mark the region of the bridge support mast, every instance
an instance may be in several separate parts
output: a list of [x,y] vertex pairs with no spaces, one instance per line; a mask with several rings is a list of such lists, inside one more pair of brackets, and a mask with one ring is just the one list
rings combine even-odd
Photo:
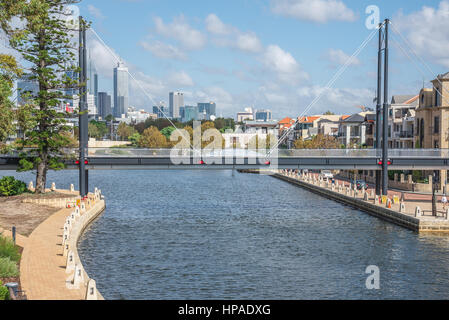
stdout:
[[[376,154],[380,154],[379,150],[381,149],[381,133],[382,129],[381,120],[381,112],[382,104],[381,106],[382,83],[382,24],[379,24],[379,35],[378,58],[378,75],[377,89],[376,108],[376,135],[375,144]],[[376,184],[375,182],[376,191],[376,195],[381,195],[381,172],[377,169],[375,172]]]
[[88,119],[87,96],[87,60],[86,27],[84,20],[80,15],[79,20],[79,63],[80,71],[79,78],[80,83],[79,94],[80,98],[79,103],[79,160],[79,181],[80,195],[82,198],[88,195],[88,172],[86,169],[86,154],[88,146]]
[[384,23],[385,32],[385,36],[384,43],[385,41],[384,58],[384,99],[383,110],[384,108],[383,123],[384,126],[383,131],[383,139],[382,162],[382,195],[388,195],[388,114],[390,107],[388,103],[388,26],[390,23],[390,19],[385,19],[385,25]]
[[387,196],[388,192],[388,119],[389,115],[388,90],[389,54],[388,41],[389,19],[385,19],[384,28],[385,28],[384,51],[384,92],[383,115],[383,140],[382,163],[382,194]]

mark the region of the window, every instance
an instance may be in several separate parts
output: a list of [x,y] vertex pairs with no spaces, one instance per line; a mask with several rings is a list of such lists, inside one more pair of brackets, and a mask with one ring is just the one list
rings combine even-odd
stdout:
[[440,92],[441,92],[439,88],[437,87],[435,87],[435,105],[436,107],[441,106],[441,97]]
[[435,116],[434,119],[434,134],[438,134],[439,132],[439,123],[440,119],[439,116]]

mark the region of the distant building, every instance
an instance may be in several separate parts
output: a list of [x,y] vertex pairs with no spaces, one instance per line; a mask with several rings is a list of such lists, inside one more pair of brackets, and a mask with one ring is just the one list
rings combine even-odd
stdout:
[[114,70],[114,117],[120,118],[127,111],[129,104],[129,82],[128,69],[120,62]]
[[[416,109],[414,132],[415,148],[430,149],[449,149],[449,141],[448,137],[449,127],[449,76],[449,72],[444,74],[438,75],[436,79],[432,80],[432,88],[424,88],[420,91],[419,98],[419,105]],[[441,191],[448,182],[448,170],[435,171],[436,175],[435,180]],[[425,175],[431,175],[434,171],[425,171]]]
[[183,93],[177,92],[170,92],[169,95],[169,109],[170,117],[174,118],[175,119],[180,119],[180,107],[185,105],[184,104],[184,97]]
[[272,114],[271,110],[257,110],[255,114],[255,120],[258,121],[271,121],[272,119]]
[[252,121],[254,120],[254,116],[253,109],[251,108],[245,108],[245,110],[246,111],[237,113],[237,122],[239,123],[243,122],[247,120]]
[[34,80],[30,80],[26,77],[24,77],[17,81],[18,97],[17,101],[19,105],[23,105],[26,104],[26,100],[27,96],[31,98],[37,96],[39,92],[39,86],[38,82]]
[[198,113],[201,114],[205,114],[205,119],[202,120],[211,120],[211,116],[216,116],[216,105],[214,102],[210,102],[208,103],[199,103],[197,104],[198,108]]
[[182,120],[184,122],[188,122],[192,120],[197,120],[199,119],[198,114],[198,107],[196,106],[185,106],[184,111],[184,116]]
[[88,112],[89,116],[97,116],[98,112],[97,111],[97,107],[95,104],[95,96],[92,94],[87,93],[87,98]]
[[151,113],[149,113],[143,110],[137,110],[139,111],[132,110],[134,111],[129,111],[123,121],[129,124],[135,124],[145,122],[148,118],[155,119],[157,118],[157,114]]
[[414,147],[414,126],[416,110],[419,104],[419,95],[396,95],[392,97],[391,106],[389,110],[389,147],[397,149],[410,149]]
[[109,95],[105,92],[99,92],[98,95],[98,113],[100,117],[104,120],[107,116],[112,115],[112,103],[111,96]]
[[368,146],[367,135],[367,129],[368,125],[365,121],[367,114],[374,114],[371,112],[362,112],[360,113],[354,114],[348,117],[347,116],[343,117],[340,121],[339,132],[338,137],[339,143],[347,147],[350,147],[354,145],[366,145],[369,147],[373,146],[371,140]]
[[243,131],[246,133],[269,134],[268,133],[275,131],[278,125],[279,124],[275,121],[265,121],[267,122],[261,121],[246,121],[243,126]]
[[153,106],[153,114],[156,114],[157,116],[157,118],[164,118],[169,116],[169,109],[168,111],[164,103],[165,102],[160,102],[159,105],[160,106]]

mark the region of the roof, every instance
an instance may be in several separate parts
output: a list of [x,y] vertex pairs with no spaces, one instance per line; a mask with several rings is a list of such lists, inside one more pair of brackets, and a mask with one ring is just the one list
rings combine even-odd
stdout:
[[439,75],[438,76],[437,78],[440,79],[449,79],[449,72]]
[[344,119],[342,119],[342,122],[363,122],[365,121],[365,117],[359,114],[354,114]]
[[295,122],[292,118],[287,117],[285,118],[280,121],[279,120],[279,124],[285,124],[283,125],[290,124],[291,124]]
[[374,122],[376,119],[376,114],[372,113],[368,114],[366,114],[365,117],[365,121],[368,122]]
[[419,95],[394,95],[392,98],[391,104],[411,104],[416,101],[418,101]]
[[321,118],[318,116],[306,116],[304,117],[298,118],[298,122],[301,123],[312,123],[317,120]]
[[347,115],[343,115],[340,119],[341,121],[345,120],[351,116]]

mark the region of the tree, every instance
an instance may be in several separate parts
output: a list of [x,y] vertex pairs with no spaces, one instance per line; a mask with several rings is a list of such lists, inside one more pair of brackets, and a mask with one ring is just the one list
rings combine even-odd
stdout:
[[88,127],[89,137],[94,137],[92,138],[100,139],[104,137],[108,132],[108,130],[106,124],[103,122],[93,120],[89,123]]
[[0,124],[0,149],[6,140],[14,131],[14,109],[13,111],[14,106],[11,100],[13,85],[15,79],[19,77],[22,73],[17,64],[15,58],[9,55],[0,54]]
[[132,127],[123,122],[121,122],[118,127],[117,132],[117,134],[122,140],[129,139],[127,138],[131,136],[137,131]]
[[141,135],[137,132],[135,132],[135,133],[128,137],[128,141],[130,141],[134,147],[138,146],[138,143],[141,137]]
[[170,140],[170,137],[172,133],[176,130],[173,126],[170,126],[163,128],[160,132],[165,136],[167,140]]
[[335,115],[335,113],[334,113],[329,110],[330,111],[325,112],[324,115]]
[[[47,173],[49,169],[59,170],[64,167],[62,160],[63,154],[62,150],[69,144],[66,134],[70,129],[65,120],[66,114],[57,109],[62,99],[69,98],[62,92],[70,88],[78,88],[81,84],[67,76],[68,71],[79,72],[75,62],[77,45],[71,42],[71,35],[73,31],[65,20],[71,15],[65,10],[65,6],[79,2],[75,0],[0,0],[0,26],[9,38],[9,45],[18,52],[26,63],[28,72],[24,75],[31,81],[37,82],[39,89],[38,95],[30,97],[35,107],[29,115],[37,127],[27,129],[21,148],[27,145],[36,146],[35,154],[24,154],[20,162],[20,171],[36,169],[36,193],[45,193]],[[22,21],[18,26],[17,20]]]
[[304,140],[301,138],[295,141],[294,144],[294,148],[297,149],[339,149],[340,145],[335,137],[327,135],[319,134],[310,139],[311,140]]
[[168,145],[167,141],[165,137],[156,127],[152,126],[151,128],[145,129],[138,142],[139,147],[150,148],[164,148],[168,146]]

